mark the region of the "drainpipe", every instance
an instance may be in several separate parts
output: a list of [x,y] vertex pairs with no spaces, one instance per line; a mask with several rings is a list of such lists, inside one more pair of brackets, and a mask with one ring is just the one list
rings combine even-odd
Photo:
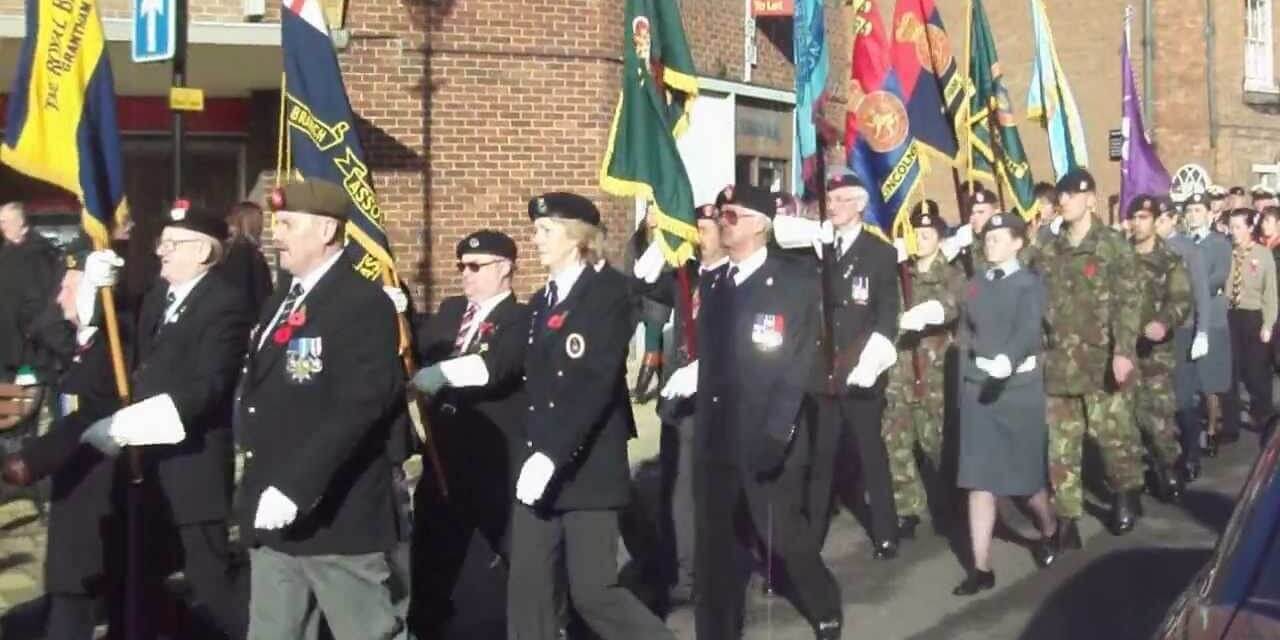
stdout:
[[[1206,83],[1207,89],[1210,149],[1216,151],[1218,147],[1218,123],[1216,101],[1216,72],[1214,51],[1216,39],[1213,0],[1205,0],[1205,26],[1204,30],[1205,40]],[[1216,170],[1217,161],[1216,154],[1213,160],[1214,169]]]
[[1144,121],[1149,133],[1155,130],[1155,114],[1152,108],[1153,65],[1154,49],[1153,0],[1144,0],[1143,7],[1143,73],[1142,106]]
[[743,29],[744,37],[742,82],[747,83],[752,83],[752,70],[753,72],[751,49],[754,46],[756,26],[754,18],[752,15],[752,0],[744,0],[744,10]]

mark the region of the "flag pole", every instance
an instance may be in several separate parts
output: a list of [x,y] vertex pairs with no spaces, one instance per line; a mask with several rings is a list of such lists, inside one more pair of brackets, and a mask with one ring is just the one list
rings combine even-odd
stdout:
[[[825,361],[828,374],[828,383],[832,390],[839,387],[833,377],[836,371],[835,362],[833,303],[835,299],[833,276],[835,272],[834,244],[823,251],[821,260],[822,334]],[[827,190],[826,177],[827,169],[825,156],[827,147],[823,135],[819,134],[816,138],[816,162],[815,175],[817,183],[817,198],[819,222],[824,225],[828,220]]]
[[[966,179],[968,183],[970,198],[975,192],[975,186],[972,179],[973,175],[973,163],[972,126],[970,121],[972,114],[971,100],[967,94],[962,106],[963,117],[961,121],[964,128],[966,155]],[[965,61],[965,71],[964,80],[966,92],[968,95],[971,67],[972,21],[973,13],[972,0],[966,0]],[[962,204],[960,213],[962,223],[968,224],[969,219],[968,208]],[[958,182],[957,191],[961,190]]]
[[999,204],[1002,212],[1009,212],[1006,207],[1004,178],[1006,169],[1003,148],[1003,141],[997,126],[998,103],[988,105],[987,123],[991,142],[994,166],[993,177],[996,183]]

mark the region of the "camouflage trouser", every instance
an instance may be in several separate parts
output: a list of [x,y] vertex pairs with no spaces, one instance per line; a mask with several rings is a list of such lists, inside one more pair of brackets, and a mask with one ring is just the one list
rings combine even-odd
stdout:
[[917,444],[934,470],[938,470],[942,452],[944,400],[941,390],[929,390],[922,399],[909,398],[910,390],[903,391],[890,385],[887,394],[887,406],[882,428],[882,435],[887,451],[896,508],[899,516],[924,515],[927,504],[926,492],[916,465],[915,451]]
[[1170,376],[1159,376],[1143,377],[1140,384],[1134,389],[1134,419],[1141,433],[1147,440],[1147,446],[1157,464],[1167,469],[1175,466],[1181,454],[1180,432],[1175,419],[1176,402]]
[[1047,396],[1047,416],[1049,428],[1049,456],[1050,478],[1055,494],[1057,512],[1061,517],[1074,519],[1083,516],[1083,494],[1081,471],[1084,437],[1087,433],[1095,440],[1101,453],[1107,482],[1112,492],[1139,490],[1143,485],[1141,439],[1134,425],[1132,402],[1126,393],[1097,392],[1081,396]]

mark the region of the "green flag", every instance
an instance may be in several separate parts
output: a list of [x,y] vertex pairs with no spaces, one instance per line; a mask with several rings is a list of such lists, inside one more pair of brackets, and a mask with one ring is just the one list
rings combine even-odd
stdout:
[[981,0],[970,0],[969,41],[969,81],[973,90],[968,103],[968,171],[970,179],[977,177],[997,182],[997,188],[1007,191],[1013,196],[1008,205],[1025,217],[1030,217],[1034,209],[1034,183],[1024,149],[1015,122],[1010,98],[1004,84],[993,35]]
[[602,190],[615,195],[643,198],[657,214],[660,245],[669,264],[679,265],[691,258],[697,238],[691,183],[676,145],[676,138],[687,127],[689,110],[697,91],[694,67],[676,3],[670,0],[626,0],[623,46],[624,60],[620,95],[601,169],[600,182]]

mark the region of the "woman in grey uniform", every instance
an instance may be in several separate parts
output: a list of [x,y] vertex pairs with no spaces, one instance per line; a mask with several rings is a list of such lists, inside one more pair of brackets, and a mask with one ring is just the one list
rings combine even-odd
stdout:
[[1049,566],[1057,556],[1057,525],[1048,495],[1046,404],[1041,363],[1044,292],[1039,276],[1022,268],[1016,257],[1026,241],[1026,224],[1018,214],[1005,213],[993,216],[982,231],[987,270],[971,277],[966,293],[961,331],[961,362],[962,378],[958,486],[970,490],[968,508],[974,568],[953,593],[962,597],[993,588],[996,579],[989,563],[997,496],[1027,496],[1043,538],[1032,551],[1039,566]]

